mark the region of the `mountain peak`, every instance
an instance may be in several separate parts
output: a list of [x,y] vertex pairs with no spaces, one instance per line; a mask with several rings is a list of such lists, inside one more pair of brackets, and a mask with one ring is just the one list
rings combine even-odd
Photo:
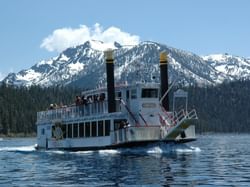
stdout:
[[114,44],[115,47],[118,48],[122,48],[123,46],[119,43],[115,41]]
[[230,80],[245,78],[249,79],[250,77],[250,61],[245,58],[237,56],[234,56],[227,53],[223,53],[225,54],[214,54],[201,57],[209,64],[215,68],[218,72],[218,73],[222,73],[227,76]]
[[152,81],[152,76],[157,77],[154,81],[159,81],[159,53],[166,50],[169,55],[169,75],[171,81],[178,79],[181,84],[197,84],[201,85],[221,83],[225,80],[235,80],[241,77],[250,78],[250,60],[227,54],[218,54],[201,57],[192,53],[170,47],[166,45],[151,41],[146,41],[134,46],[123,46],[117,42],[111,42],[107,43],[96,40],[90,40],[81,45],[69,48],[64,51],[56,57],[48,60],[41,61],[27,70],[23,70],[16,74],[10,74],[2,81],[9,84],[25,86],[36,85],[46,86],[59,85],[79,85],[85,88],[94,88],[99,85],[103,85],[106,81],[105,66],[103,55],[103,51],[110,49],[116,49],[115,70],[115,78],[117,83],[124,81],[130,82],[137,81],[143,81],[148,82]]
[[110,49],[117,49],[122,47],[122,45],[117,42],[105,42],[97,40],[90,40],[86,42],[83,45],[83,46],[94,49],[95,50],[100,51],[104,51]]

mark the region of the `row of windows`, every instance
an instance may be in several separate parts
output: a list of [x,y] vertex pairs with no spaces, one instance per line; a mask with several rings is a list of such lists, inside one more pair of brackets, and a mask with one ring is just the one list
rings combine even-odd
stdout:
[[[145,89],[147,88],[143,89],[142,88],[141,97],[142,98],[158,98],[158,89],[150,88]],[[134,89],[132,90],[131,91],[131,99],[136,99],[137,97],[137,91],[138,90]],[[127,99],[129,99],[129,91],[128,89],[126,95]]]
[[52,137],[55,138],[69,138],[88,137],[107,136],[111,135],[110,134],[110,120],[107,120],[103,121],[97,121],[87,122],[68,124],[63,124],[60,126],[62,135],[62,137],[57,137],[59,133],[55,131],[57,127],[55,126],[52,127]]
[[[157,98],[158,96],[158,89],[154,88],[143,88],[141,93],[141,97],[144,98]],[[133,89],[131,90],[127,90],[126,93],[126,99],[129,99],[130,97],[130,92],[131,94],[131,99],[136,99],[137,97],[137,89]],[[122,94],[119,90],[119,92],[116,92],[115,95],[116,98],[122,98]]]
[[151,88],[147,89],[142,89],[141,97],[144,98],[157,98],[158,96],[158,89],[154,89]]

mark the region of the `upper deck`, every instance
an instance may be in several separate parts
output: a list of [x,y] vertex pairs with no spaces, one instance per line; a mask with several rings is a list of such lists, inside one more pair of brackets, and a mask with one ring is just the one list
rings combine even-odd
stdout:
[[[43,123],[52,121],[57,120],[63,120],[63,121],[80,119],[86,117],[108,114],[108,112],[107,101],[101,101],[103,102],[99,102],[87,103],[83,105],[76,106],[60,107],[53,109],[49,109],[45,111],[41,111],[37,113],[37,123]],[[117,101],[116,109],[117,113],[121,112],[119,101]]]
[[[78,104],[77,102],[69,106],[58,107],[44,111],[38,112],[37,115],[37,123],[44,123],[56,120],[64,120],[64,121],[76,119],[81,119],[86,117],[101,116],[108,114],[108,110],[107,91],[104,87],[99,89],[90,90],[82,92],[81,100]],[[139,108],[134,104],[140,101],[159,101],[159,84],[155,83],[136,83],[132,85],[118,85],[114,88],[116,89],[115,94],[116,99],[115,104],[115,112],[112,114],[126,114],[130,112],[136,113],[139,112]],[[128,112],[128,107],[131,109],[132,110]]]

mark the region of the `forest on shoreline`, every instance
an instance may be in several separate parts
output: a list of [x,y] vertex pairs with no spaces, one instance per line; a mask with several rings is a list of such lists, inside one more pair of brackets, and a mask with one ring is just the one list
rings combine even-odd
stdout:
[[[198,86],[191,86],[183,88],[184,90],[188,91],[189,97],[189,104],[190,108],[196,108],[199,119],[198,123],[196,125],[196,131],[199,133],[218,132],[239,133],[250,133],[250,81],[244,80],[240,80],[238,81],[225,83],[215,86],[200,87]],[[35,135],[36,131],[36,112],[47,109],[51,103],[64,104],[68,105],[74,103],[75,96],[80,94],[82,90],[78,88],[66,87],[54,87],[42,88],[38,86],[26,87],[13,87],[2,84],[0,87],[0,135],[5,136],[13,136],[17,135],[22,136],[26,136]]]

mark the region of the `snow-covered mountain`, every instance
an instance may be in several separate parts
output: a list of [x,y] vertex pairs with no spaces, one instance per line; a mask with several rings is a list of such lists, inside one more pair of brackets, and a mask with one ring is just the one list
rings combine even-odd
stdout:
[[228,80],[245,79],[249,79],[250,77],[250,59],[248,59],[241,57],[230,55],[226,53],[227,54],[215,54],[201,57],[212,66],[219,72],[225,74]]
[[40,61],[29,69],[10,74],[2,81],[6,83],[19,86],[24,86],[39,85],[43,86],[60,85],[76,85],[85,88],[92,88],[105,85],[106,80],[104,55],[103,51],[109,48],[115,49],[115,82],[152,81],[159,81],[159,52],[166,51],[169,57],[169,69],[170,81],[177,79],[179,83],[185,84],[197,84],[201,85],[210,84],[217,84],[227,80],[234,80],[242,77],[246,78],[250,78],[250,60],[238,57],[234,57],[229,55],[213,55],[201,57],[192,53],[173,48],[165,45],[154,42],[143,42],[135,46],[122,47],[119,43],[105,43],[98,41],[89,41],[81,45],[67,49],[58,56],[48,60]]

